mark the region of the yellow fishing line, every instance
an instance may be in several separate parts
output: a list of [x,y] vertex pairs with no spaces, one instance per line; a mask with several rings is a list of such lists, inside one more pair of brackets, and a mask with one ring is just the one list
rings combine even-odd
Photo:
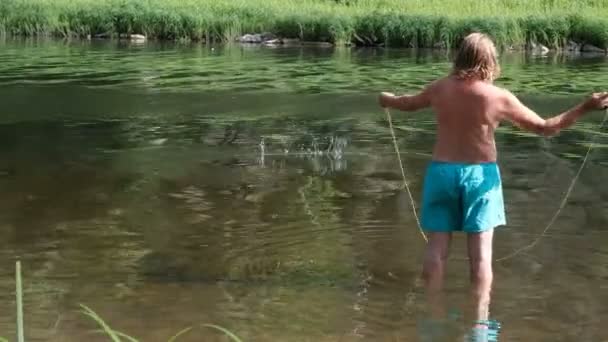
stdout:
[[[584,158],[577,172],[573,178],[561,202],[559,207],[539,236],[531,243],[514,251],[503,257],[496,259],[497,262],[504,261],[514,257],[522,252],[535,246],[554,224],[566,205],[569,198],[580,175],[586,164],[594,146],[593,140],[592,138]],[[405,172],[405,168],[402,162],[401,157],[392,123],[392,119],[389,108],[385,108],[385,110],[389,124],[390,131],[401,171],[404,186],[409,196],[413,213],[417,223],[419,231],[425,241],[428,242],[428,240],[422,229],[416,209],[415,202],[408,184]],[[608,108],[603,119],[599,126],[600,130],[608,119]]]

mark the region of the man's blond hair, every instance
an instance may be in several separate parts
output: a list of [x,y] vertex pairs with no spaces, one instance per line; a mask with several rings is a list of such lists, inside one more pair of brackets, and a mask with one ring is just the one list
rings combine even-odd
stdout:
[[472,33],[465,37],[459,48],[453,63],[453,67],[452,74],[459,79],[476,79],[484,81],[492,81],[499,77],[500,73],[500,67],[498,63],[496,47],[490,37],[481,33]]

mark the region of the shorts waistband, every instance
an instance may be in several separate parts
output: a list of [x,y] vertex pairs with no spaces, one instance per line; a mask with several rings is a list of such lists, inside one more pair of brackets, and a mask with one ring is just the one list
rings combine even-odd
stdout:
[[435,165],[456,166],[496,166],[499,164],[495,161],[485,162],[455,162],[447,161],[435,160],[431,160],[430,163],[431,165]]

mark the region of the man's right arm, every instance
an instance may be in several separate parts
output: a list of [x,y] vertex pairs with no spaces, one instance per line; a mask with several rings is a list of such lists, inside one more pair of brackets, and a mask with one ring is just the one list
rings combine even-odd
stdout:
[[511,92],[505,91],[499,103],[499,108],[500,118],[511,122],[522,129],[530,131],[543,136],[551,136],[556,134],[561,130],[570,126],[588,111],[600,109],[604,108],[608,106],[608,93],[595,93],[589,98],[578,105],[562,113],[547,119],[544,119],[523,104]]

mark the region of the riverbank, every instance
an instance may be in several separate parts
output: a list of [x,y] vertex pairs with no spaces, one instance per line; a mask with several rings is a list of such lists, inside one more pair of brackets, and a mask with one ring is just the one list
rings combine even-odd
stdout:
[[567,49],[605,52],[608,47],[608,18],[604,15],[608,6],[608,0],[553,1],[529,0],[500,1],[496,0],[414,0],[408,1],[388,0],[165,0],[5,0],[0,3],[0,34],[23,36],[47,36],[99,38],[158,39],[216,42],[236,41],[246,34],[267,33],[272,37],[329,43],[337,45],[452,48],[462,36],[474,29],[491,34],[500,47],[505,48]]

